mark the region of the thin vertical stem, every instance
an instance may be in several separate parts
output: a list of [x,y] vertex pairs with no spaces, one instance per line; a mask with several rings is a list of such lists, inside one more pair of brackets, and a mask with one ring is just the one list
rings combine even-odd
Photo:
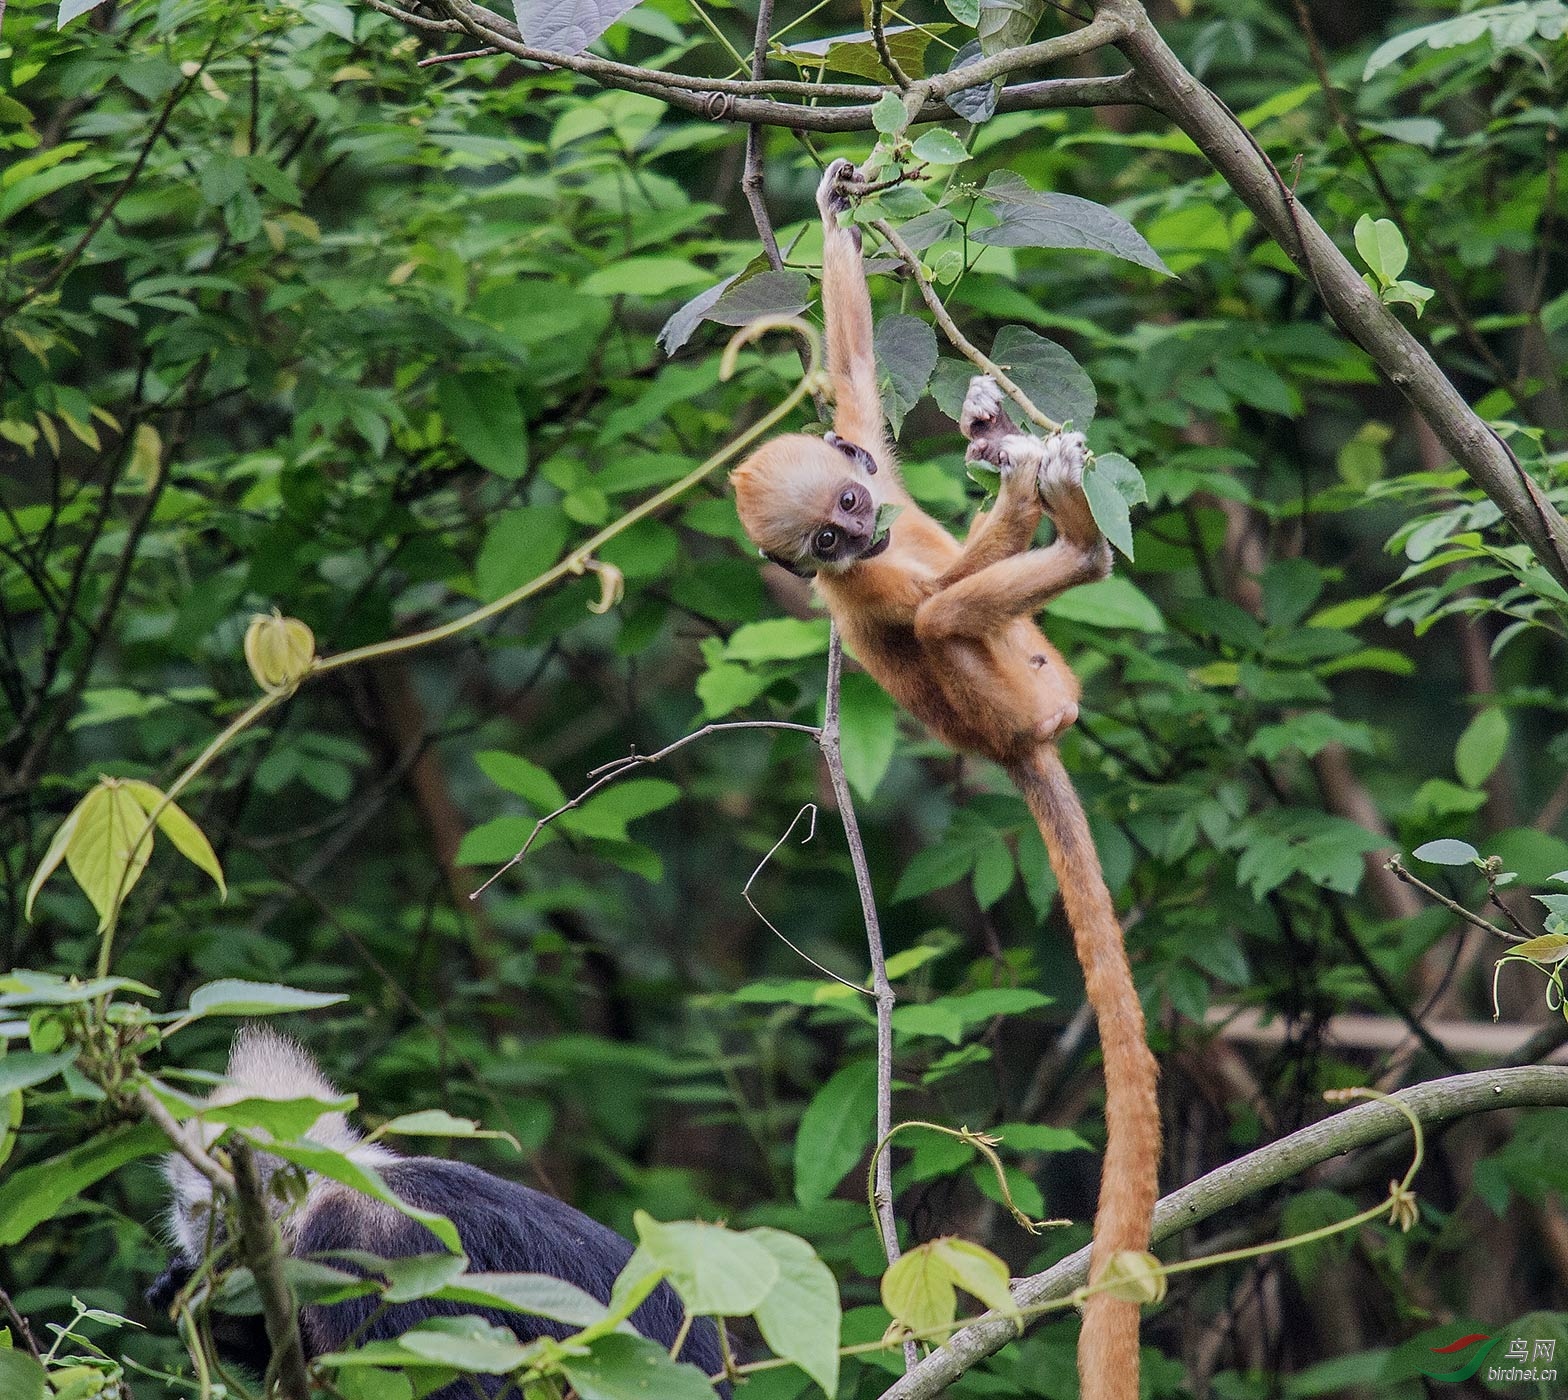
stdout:
[[[840,701],[843,652],[841,637],[835,625],[830,636],[825,715],[819,742],[839,809],[858,890],[867,940],[876,1013],[876,1142],[883,1142],[891,1130],[893,1049],[891,1016],[896,999],[888,978],[879,921],[866,856],[842,760],[840,737]],[[901,1255],[893,1207],[891,1153],[883,1152],[876,1166],[875,1193],[885,1255],[891,1266]],[[913,1368],[919,1360],[916,1343],[909,1339],[904,1346],[906,1367]]]

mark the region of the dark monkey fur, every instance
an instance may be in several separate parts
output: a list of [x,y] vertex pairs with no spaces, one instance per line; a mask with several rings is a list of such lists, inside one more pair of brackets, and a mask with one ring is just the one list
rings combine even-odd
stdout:
[[[367,1143],[341,1113],[328,1113],[306,1135],[376,1169],[394,1193],[411,1206],[444,1214],[458,1231],[471,1272],[536,1273],[554,1276],[607,1303],[615,1279],[634,1248],[622,1236],[554,1197],[455,1161],[399,1155],[379,1143]],[[355,1249],[390,1259],[440,1251],[445,1247],[420,1223],[341,1184],[311,1175],[304,1202],[279,1219],[286,1248],[297,1258]],[[381,1301],[372,1295],[300,1310],[301,1335],[307,1359],[363,1341],[392,1339],[430,1317],[472,1314],[512,1331],[521,1341],[570,1335],[575,1329],[542,1317],[423,1299],[387,1307],[366,1327]],[[302,1046],[269,1030],[252,1027],[240,1032],[232,1048],[227,1084],[214,1093],[215,1102],[232,1102],[245,1097],[340,1097]],[[211,1199],[210,1184],[180,1156],[170,1156],[164,1165],[171,1192],[170,1220],[174,1242],[170,1266],[147,1293],[150,1304],[165,1310],[199,1264],[207,1241]],[[214,1317],[214,1333],[223,1357],[261,1374],[271,1354],[260,1317]],[[638,1332],[668,1348],[678,1333],[685,1312],[673,1288],[662,1282],[629,1319]],[[715,1326],[709,1318],[696,1318],[679,1358],[714,1376],[723,1368]],[[462,1378],[436,1392],[432,1400],[461,1400],[474,1394],[470,1381]],[[503,1378],[475,1376],[484,1394],[495,1394]],[[265,1175],[278,1167],[263,1154],[257,1164]]]

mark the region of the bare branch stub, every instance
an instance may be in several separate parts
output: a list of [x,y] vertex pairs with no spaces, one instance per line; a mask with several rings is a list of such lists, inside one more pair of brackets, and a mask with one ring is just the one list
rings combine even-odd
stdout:
[[781,721],[756,720],[712,723],[692,732],[651,754],[631,753],[590,771],[590,784],[566,803],[538,819],[522,847],[468,897],[475,900],[502,876],[522,860],[545,828],[567,813],[578,808],[591,796],[634,768],[658,762],[691,743],[715,733],[751,729],[769,729],[804,733],[820,741],[820,731],[813,726]]

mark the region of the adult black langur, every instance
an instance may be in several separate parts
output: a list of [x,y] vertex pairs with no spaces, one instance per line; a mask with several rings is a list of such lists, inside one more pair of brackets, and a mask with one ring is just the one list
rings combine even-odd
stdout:
[[[562,1279],[605,1303],[634,1246],[614,1231],[554,1197],[459,1162],[400,1155],[382,1144],[368,1142],[341,1112],[328,1112],[307,1132],[307,1138],[375,1169],[401,1201],[448,1217],[458,1232],[471,1272],[538,1273]],[[286,1249],[298,1259],[356,1250],[393,1260],[444,1249],[425,1225],[340,1183],[310,1173],[302,1199],[291,1205],[269,1191]],[[574,1328],[541,1317],[428,1299],[383,1306],[378,1294],[301,1308],[299,1329],[307,1359],[363,1342],[392,1339],[431,1317],[475,1315],[513,1332],[520,1341],[572,1335]],[[246,1027],[233,1042],[225,1084],[214,1090],[209,1102],[226,1104],[250,1097],[335,1099],[341,1096],[300,1044],[263,1027]],[[171,1260],[146,1295],[151,1306],[166,1310],[199,1266],[217,1228],[210,1183],[182,1156],[170,1155],[163,1166],[170,1191]],[[224,1315],[213,1326],[221,1357],[262,1374],[271,1355],[261,1318]],[[684,1306],[668,1283],[660,1283],[629,1319],[636,1331],[668,1349],[684,1323]],[[711,1376],[723,1369],[717,1331],[711,1318],[695,1318],[678,1357]],[[459,1400],[473,1395],[475,1382],[486,1396],[496,1394],[504,1377],[478,1376],[451,1382],[430,1400]],[[283,1164],[261,1152],[256,1162],[264,1184]],[[355,1267],[327,1257],[336,1268]]]

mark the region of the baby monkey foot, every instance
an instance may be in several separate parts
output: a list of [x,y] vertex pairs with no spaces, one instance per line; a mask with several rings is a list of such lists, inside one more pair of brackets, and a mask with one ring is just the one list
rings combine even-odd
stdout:
[[846,159],[840,158],[832,161],[824,170],[817,192],[817,203],[822,220],[829,229],[838,228],[836,215],[849,208],[849,196],[838,188],[840,181],[855,181],[860,179],[860,172],[854,164]]
[[1083,475],[1087,453],[1086,441],[1082,433],[1058,431],[1042,442],[1039,475],[1039,488],[1046,510],[1058,518],[1062,511],[1076,506],[1083,498]]
[[1000,444],[1001,457],[1010,460],[1014,472],[1023,473],[1034,470],[1041,499],[1047,511],[1055,516],[1075,506],[1082,498],[1082,478],[1087,452],[1085,439],[1081,433],[1059,431],[1042,440],[1018,433],[1003,438]]
[[959,426],[965,437],[972,438],[985,435],[985,431],[1001,410],[1002,402],[1001,390],[988,375],[978,375],[971,378],[961,412]]

